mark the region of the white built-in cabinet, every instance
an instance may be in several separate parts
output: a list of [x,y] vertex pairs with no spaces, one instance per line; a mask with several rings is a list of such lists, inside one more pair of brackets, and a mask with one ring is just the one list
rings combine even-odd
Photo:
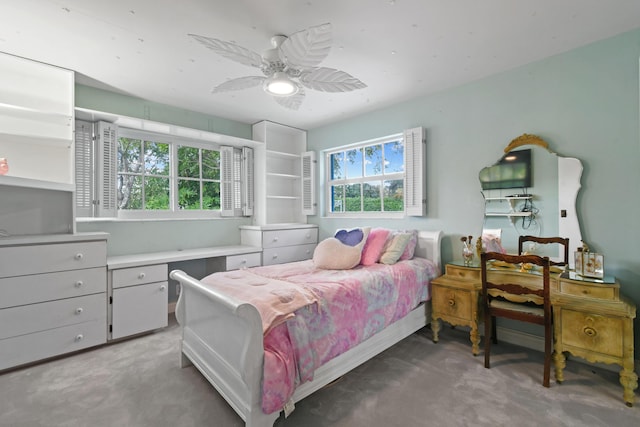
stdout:
[[152,265],[145,265],[126,268],[114,269],[109,271],[109,339],[116,339],[168,326],[168,267],[166,263]]
[[300,261],[312,258],[316,246],[318,241],[318,226],[313,224],[273,224],[275,225],[252,226],[241,226],[241,245],[262,247],[262,265],[269,265]]
[[0,53],[0,135],[0,158],[6,158],[9,166],[9,174],[0,177],[0,234],[13,236],[67,233],[73,233],[75,229],[73,196],[74,188],[74,149],[73,145],[74,101],[74,75],[72,71],[11,55]]
[[255,196],[254,225],[293,223],[306,223],[306,216],[315,214],[316,204],[314,196],[315,152],[306,152],[306,131],[267,121],[262,121],[253,125],[253,139],[264,143],[255,148],[255,162],[254,166],[255,180]]
[[0,370],[6,369],[47,358],[105,343],[107,339],[106,239],[107,233],[82,233],[77,234],[17,237],[0,239],[0,346]]

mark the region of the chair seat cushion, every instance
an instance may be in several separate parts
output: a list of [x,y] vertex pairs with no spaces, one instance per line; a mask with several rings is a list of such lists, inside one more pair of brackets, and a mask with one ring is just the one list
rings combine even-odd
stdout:
[[500,299],[492,299],[489,305],[493,308],[497,308],[529,314],[544,317],[544,310],[541,306],[529,305],[531,304],[516,303]]

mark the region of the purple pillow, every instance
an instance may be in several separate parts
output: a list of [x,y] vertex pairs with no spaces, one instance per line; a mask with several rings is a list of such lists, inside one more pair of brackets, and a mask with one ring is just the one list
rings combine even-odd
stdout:
[[362,242],[364,235],[362,229],[354,229],[349,231],[345,230],[339,230],[334,237],[344,244],[352,247],[357,245]]

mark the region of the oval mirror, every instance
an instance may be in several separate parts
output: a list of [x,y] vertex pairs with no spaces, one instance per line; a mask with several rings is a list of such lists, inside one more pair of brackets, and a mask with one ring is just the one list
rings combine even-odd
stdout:
[[[485,202],[483,233],[486,239],[499,238],[507,253],[518,253],[518,236],[523,235],[532,235],[540,237],[568,237],[570,244],[570,268],[573,268],[573,253],[581,244],[581,233],[576,207],[576,202],[583,168],[579,159],[561,156],[549,149],[548,143],[536,135],[524,134],[512,141],[504,150],[504,154],[496,163],[481,170],[479,176],[482,192]],[[532,252],[557,260],[561,258],[560,247],[538,248]]]

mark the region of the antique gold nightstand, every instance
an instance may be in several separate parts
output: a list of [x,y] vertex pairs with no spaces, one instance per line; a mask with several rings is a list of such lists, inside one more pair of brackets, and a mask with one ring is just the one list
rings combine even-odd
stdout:
[[445,275],[438,277],[431,282],[432,302],[432,319],[433,341],[438,343],[441,319],[455,326],[471,326],[470,337],[473,355],[478,355],[480,339],[478,328],[478,320],[480,316],[481,270],[478,265],[472,266],[465,266],[461,263],[453,263],[445,265]]
[[554,316],[554,328],[555,332],[554,355],[556,382],[560,383],[564,380],[563,371],[565,364],[565,352],[584,359],[593,363],[598,362],[621,365],[620,382],[624,389],[623,398],[628,407],[634,404],[634,391],[638,385],[638,378],[634,370],[634,347],[633,320],[636,315],[636,307],[633,302],[619,293],[619,283],[612,277],[596,280],[583,278],[571,272],[562,274],[552,286],[552,301]]

